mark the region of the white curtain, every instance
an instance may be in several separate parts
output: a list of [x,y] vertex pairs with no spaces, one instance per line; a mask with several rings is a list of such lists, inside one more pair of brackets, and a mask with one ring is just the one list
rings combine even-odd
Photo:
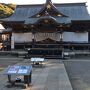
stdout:
[[81,32],[83,33],[79,32],[64,32],[63,35],[63,41],[67,41],[76,42],[88,42],[88,32]]
[[58,33],[36,33],[35,36],[35,40],[37,41],[41,41],[46,39],[49,38],[53,40],[59,41],[60,39],[60,34]]
[[24,42],[31,42],[32,40],[32,35],[33,37],[32,33],[15,33],[13,34],[14,40],[14,41],[19,43]]

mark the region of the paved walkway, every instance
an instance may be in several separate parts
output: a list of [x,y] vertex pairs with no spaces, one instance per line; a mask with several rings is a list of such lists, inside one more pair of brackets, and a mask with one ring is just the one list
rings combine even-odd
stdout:
[[[42,68],[40,67],[35,67],[33,68],[32,77],[32,86],[30,86],[30,87],[26,89],[22,89],[21,87],[16,87],[8,88],[6,87],[7,81],[7,77],[2,75],[0,75],[0,90],[72,90],[72,88],[67,75],[64,65],[60,60],[55,60],[55,59],[53,60],[49,60],[45,61],[45,62]],[[27,60],[21,63],[18,64],[30,64],[30,60]]]

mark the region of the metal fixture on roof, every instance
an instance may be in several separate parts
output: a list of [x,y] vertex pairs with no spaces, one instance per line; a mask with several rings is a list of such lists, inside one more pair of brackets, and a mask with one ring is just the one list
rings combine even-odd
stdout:
[[37,16],[38,17],[40,17],[39,13]]
[[67,25],[67,27],[70,27],[70,25]]
[[45,15],[49,16],[48,15],[50,14],[46,11],[45,10]]
[[47,6],[47,9],[51,9],[51,5],[49,3]]
[[62,27],[63,27],[62,23],[61,25],[57,26],[61,28]]
[[63,16],[60,14],[56,15],[59,16]]
[[34,28],[34,25],[31,25],[31,28]]
[[48,22],[47,18],[46,20],[44,20],[45,23],[49,23]]
[[24,25],[24,28],[27,28],[27,25]]

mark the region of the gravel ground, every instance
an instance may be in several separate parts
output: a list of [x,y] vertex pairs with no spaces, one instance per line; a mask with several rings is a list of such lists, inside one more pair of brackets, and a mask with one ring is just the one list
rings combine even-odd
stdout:
[[67,72],[73,88],[73,90],[90,90],[90,60],[88,59],[73,59],[71,60],[66,60],[65,59],[64,64],[66,68],[66,70]]
[[0,68],[4,68],[10,65],[13,65],[22,61],[23,61],[23,58],[11,57],[7,56],[9,57],[6,56],[2,57],[1,55],[0,57]]
[[[68,74],[70,80],[73,88],[73,90],[90,90],[90,58],[82,59],[84,58],[80,59],[76,58],[76,59],[63,60],[64,64],[65,64],[66,70]],[[22,58],[10,57],[0,57],[0,68],[3,67],[7,67],[9,65],[15,64],[20,62],[24,60]]]

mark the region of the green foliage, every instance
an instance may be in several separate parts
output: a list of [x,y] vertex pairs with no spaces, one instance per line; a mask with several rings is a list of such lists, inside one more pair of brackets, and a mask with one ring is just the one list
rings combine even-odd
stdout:
[[13,11],[15,9],[16,5],[14,4],[7,4],[7,6],[11,8]]
[[16,6],[17,5],[11,4],[6,4],[2,3],[4,4],[1,3],[0,6],[0,18],[4,18],[9,16],[12,15]]

